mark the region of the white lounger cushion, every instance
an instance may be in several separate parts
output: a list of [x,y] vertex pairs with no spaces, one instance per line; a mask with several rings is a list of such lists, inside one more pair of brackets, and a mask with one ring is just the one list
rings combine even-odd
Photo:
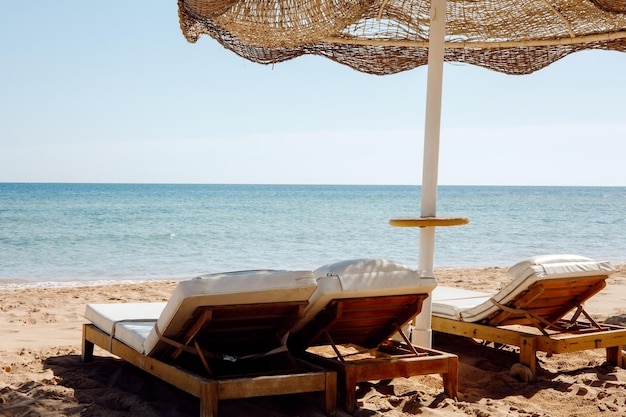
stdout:
[[97,327],[110,335],[114,335],[116,339],[120,340],[139,352],[143,354],[143,345],[146,338],[165,307],[166,302],[158,302],[156,303],[126,303],[104,304],[88,304],[86,307],[85,317]]
[[490,301],[492,293],[468,290],[454,287],[447,287],[437,286],[432,293],[432,314],[439,317],[452,318],[456,320],[463,320],[464,312],[475,308],[480,305],[491,306],[495,306]]
[[594,261],[588,258],[575,255],[543,255],[526,259],[513,266],[507,271],[507,275],[511,278],[511,282],[496,294],[439,286],[433,291],[432,312],[434,316],[469,322],[476,322],[487,318],[499,309],[491,300],[492,298],[499,303],[504,304],[508,303],[531,285],[539,280],[604,275],[610,275],[615,271],[611,264],[605,261],[600,262]]
[[339,262],[318,268],[314,272],[317,282],[317,288],[310,299],[303,318],[294,328],[294,332],[300,329],[334,299],[426,293],[430,294],[437,284],[433,277],[420,277],[418,271],[405,265],[392,261],[380,259],[358,259]]
[[[189,280],[180,282],[167,303],[91,304],[87,306],[86,317],[98,327],[109,333],[115,323],[115,338],[121,340],[141,353],[154,354],[160,346],[164,346],[166,342],[161,342],[153,323],[142,321],[152,317],[157,323],[159,331],[166,337],[176,336],[180,329],[192,316],[195,310],[201,306],[213,306],[298,301],[307,301],[316,287],[312,271],[289,271],[261,270],[224,273],[205,275]],[[149,317],[144,316],[150,311],[155,313],[158,308],[160,313]],[[137,318],[141,321],[129,321]]]

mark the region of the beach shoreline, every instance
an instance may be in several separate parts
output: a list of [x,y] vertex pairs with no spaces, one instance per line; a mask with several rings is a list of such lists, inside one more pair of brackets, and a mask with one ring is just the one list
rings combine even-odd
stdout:
[[[0,415],[14,417],[27,415],[84,416],[197,416],[197,400],[144,374],[97,348],[93,363],[80,363],[81,326],[85,321],[83,315],[86,303],[149,302],[167,301],[179,280],[150,280],[146,281],[50,288],[2,289],[0,295]],[[539,353],[539,369],[537,381],[531,384],[523,383],[510,376],[507,371],[517,358],[514,348],[495,349],[478,345],[477,341],[435,334],[433,347],[459,355],[459,397],[456,401],[442,394],[441,377],[434,375],[359,384],[357,416],[410,416],[418,414],[430,416],[478,415],[483,416],[548,416],[557,417],[609,415],[626,416],[626,370],[604,364],[604,349],[551,356]],[[323,416],[312,398],[279,397],[224,402],[220,405],[221,415],[298,416]],[[616,265],[617,272],[607,280],[607,287],[586,303],[586,308],[595,320],[626,324],[626,265]],[[507,282],[506,267],[438,269],[435,274],[440,285],[487,291],[497,291]]]

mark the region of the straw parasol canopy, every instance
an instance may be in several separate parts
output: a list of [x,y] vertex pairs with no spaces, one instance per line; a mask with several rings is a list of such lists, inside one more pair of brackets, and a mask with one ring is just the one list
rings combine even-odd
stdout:
[[[396,73],[427,64],[428,59],[431,0],[179,0],[180,27],[188,41],[195,42],[203,33],[213,37],[226,48],[251,61],[266,64],[273,64],[307,54],[323,56],[362,72],[380,75]],[[528,74],[540,69],[573,52],[592,49],[611,50],[626,52],[626,0],[448,0],[445,9],[445,61],[467,63],[509,74]]]

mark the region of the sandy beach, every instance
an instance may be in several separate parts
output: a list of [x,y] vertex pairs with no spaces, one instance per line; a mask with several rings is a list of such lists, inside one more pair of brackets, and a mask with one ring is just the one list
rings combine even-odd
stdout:
[[[119,417],[142,416],[198,416],[198,401],[96,348],[94,362],[82,364],[80,360],[81,328],[86,303],[146,302],[166,301],[176,285],[177,281],[158,281],[149,283],[69,288],[44,288],[0,291],[0,416],[112,416]],[[361,383],[357,393],[359,407],[354,416],[496,416],[545,417],[626,416],[626,370],[604,364],[604,349],[550,356],[540,354],[537,380],[533,383],[523,383],[509,375],[509,368],[518,360],[513,347],[497,349],[480,345],[475,340],[439,335],[434,336],[434,348],[459,354],[459,397],[455,400],[442,395],[441,377],[434,375]],[[304,396],[285,396],[220,402],[220,416],[322,416],[315,399]],[[586,304],[586,309],[595,319],[616,324],[626,324],[626,265],[619,265],[603,291]],[[505,268],[437,270],[436,275],[440,285],[495,291],[506,283]],[[338,416],[348,416],[339,410]]]

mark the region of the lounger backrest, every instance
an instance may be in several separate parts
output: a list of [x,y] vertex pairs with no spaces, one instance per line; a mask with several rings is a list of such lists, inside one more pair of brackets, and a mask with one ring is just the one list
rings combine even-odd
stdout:
[[293,345],[301,349],[309,346],[329,343],[327,333],[336,344],[351,343],[366,347],[375,347],[396,332],[398,328],[416,316],[421,310],[423,302],[437,285],[433,277],[421,277],[417,270],[393,261],[378,259],[358,259],[324,266],[314,271],[317,281],[317,287],[305,312],[305,316],[295,328],[292,338]]
[[497,312],[488,319],[488,323],[492,325],[523,324],[535,324],[533,317],[539,317],[547,322],[551,323],[563,317],[603,289],[610,274],[615,271],[609,262],[598,262],[584,257],[573,255],[546,255],[526,259],[510,268],[507,274],[511,277],[511,283],[493,297],[494,302],[509,308]]
[[[186,345],[197,342],[200,347],[213,355],[239,357],[268,352],[280,346],[283,342],[283,338],[301,316],[307,304],[305,300],[291,302],[261,303],[227,306],[202,306],[197,308],[192,316],[181,328],[175,339]],[[178,353],[176,347],[171,347],[172,351]]]
[[605,287],[607,275],[585,277],[539,280],[533,284],[515,300],[507,304],[507,307],[520,311],[516,313],[506,310],[501,310],[487,321],[492,325],[508,325],[513,324],[532,325],[538,322],[532,318],[540,317],[547,323],[552,323],[562,318],[582,304]]
[[429,294],[408,294],[406,295],[397,295],[344,299],[336,299],[330,302],[326,308],[320,312],[299,332],[294,336],[293,345],[301,349],[306,349],[307,347],[332,343],[339,344],[353,344],[367,348],[372,348],[376,347],[389,338],[411,319],[420,313],[423,301],[427,298]]
[[249,271],[207,275],[181,282],[174,291],[152,331],[144,343],[144,351],[150,355],[159,355],[165,351],[172,352],[173,341],[187,345],[191,337],[202,342],[202,349],[214,349],[221,353],[239,354],[264,351],[268,346],[277,344],[301,315],[316,287],[315,280],[311,271],[284,271],[267,270],[263,271]]

